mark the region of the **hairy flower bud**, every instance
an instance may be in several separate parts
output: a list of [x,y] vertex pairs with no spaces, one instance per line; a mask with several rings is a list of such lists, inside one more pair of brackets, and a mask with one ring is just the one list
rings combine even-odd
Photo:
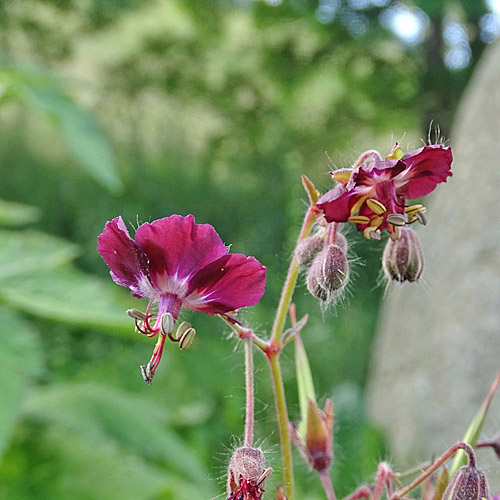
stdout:
[[349,267],[347,259],[341,248],[337,245],[328,245],[316,256],[308,272],[306,282],[308,290],[313,296],[325,301],[329,301],[340,296],[344,289],[349,277]]
[[309,266],[312,262],[314,258],[322,249],[324,245],[324,241],[322,237],[318,235],[314,235],[301,240],[298,244],[295,250],[295,256],[298,262],[300,267],[305,267]]
[[265,467],[265,459],[263,453],[260,449],[251,447],[240,447],[235,450],[231,458],[228,469],[227,490],[231,500],[243,498],[250,500],[261,500],[261,496],[265,485],[265,481],[273,470]]
[[411,228],[405,227],[400,228],[401,233],[400,238],[396,240],[389,239],[384,250],[382,261],[382,265],[385,276],[392,281],[404,282],[405,281],[416,282],[421,277],[424,265],[424,259],[418,236]]
[[488,483],[485,475],[481,469],[474,466],[467,465],[462,467],[457,471],[452,480],[446,489],[443,495],[443,500],[481,500],[490,498],[489,493]]

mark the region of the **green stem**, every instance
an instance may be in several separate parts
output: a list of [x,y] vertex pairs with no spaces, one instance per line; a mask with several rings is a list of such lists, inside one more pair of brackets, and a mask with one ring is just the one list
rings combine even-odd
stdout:
[[285,491],[288,500],[293,500],[293,468],[291,444],[288,428],[288,416],[283,382],[279,360],[279,351],[273,352],[266,352],[269,363],[273,384],[277,414],[278,424],[280,434]]
[[[297,260],[294,255],[290,264],[286,280],[284,284],[272,330],[271,337],[271,344],[281,345],[281,337],[288,312],[297,280],[299,271],[299,266]],[[309,235],[312,225],[316,219],[317,211],[313,205],[307,211],[298,239],[298,243]]]

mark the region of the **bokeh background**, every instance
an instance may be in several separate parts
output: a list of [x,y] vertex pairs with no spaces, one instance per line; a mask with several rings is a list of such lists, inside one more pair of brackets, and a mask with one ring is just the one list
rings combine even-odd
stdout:
[[[193,346],[187,353],[169,345],[151,388],[143,383],[138,366],[149,360],[154,342],[135,334],[124,309],[141,305],[109,280],[108,270],[96,251],[96,239],[106,221],[120,214],[131,226],[175,213],[195,215],[197,222],[212,223],[232,251],[255,256],[268,267],[267,291],[261,303],[244,316],[263,335],[268,332],[306,203],[299,176],[305,172],[323,192],[329,188],[329,169],[350,165],[363,150],[376,147],[384,154],[398,140],[406,151],[422,146],[422,139],[448,137],[456,107],[484,47],[500,34],[500,3],[496,1],[281,0],[150,0],[0,1],[0,381],[0,498],[15,500],[103,499],[140,500],[211,498],[222,493],[227,460],[243,434],[243,354],[219,319],[185,313],[199,332]],[[385,242],[367,242],[350,232],[353,279],[346,300],[324,313],[301,283],[295,297],[299,314],[311,313],[304,337],[320,398],[334,397],[336,419],[334,480],[339,497],[373,475],[378,459],[391,457],[383,433],[367,419],[363,401],[376,322],[384,287],[380,285],[380,256]],[[257,355],[257,436],[279,478],[279,446],[266,361]],[[296,456],[298,498],[323,498],[317,479]],[[291,420],[299,419],[292,349],[282,357]]]

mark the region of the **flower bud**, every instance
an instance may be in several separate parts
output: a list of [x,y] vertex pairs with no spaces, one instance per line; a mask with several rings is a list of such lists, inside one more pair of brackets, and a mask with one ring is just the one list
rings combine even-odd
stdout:
[[260,449],[251,447],[240,447],[235,450],[231,458],[228,469],[227,491],[231,499],[236,492],[247,495],[244,497],[253,500],[257,500],[264,489],[265,481],[272,471],[271,468],[266,469],[264,455]]
[[485,475],[481,469],[474,466],[467,465],[462,467],[457,471],[452,480],[446,489],[443,495],[443,500],[481,500],[490,498],[489,493],[488,483]]
[[341,295],[348,281],[349,275],[349,267],[347,259],[341,248],[337,245],[328,245],[316,256],[308,272],[306,282],[308,290],[313,296],[325,301],[329,301]]
[[333,431],[334,415],[333,406],[330,399],[326,400],[325,411],[320,410],[316,403],[309,398],[307,406],[307,412],[305,432],[304,438],[301,436],[299,430],[291,424],[289,426],[291,438],[299,448],[310,466],[313,469],[320,473],[323,471],[328,470],[333,460]]
[[309,266],[312,262],[314,258],[322,249],[324,245],[324,241],[322,237],[318,235],[314,235],[301,240],[298,244],[295,250],[295,256],[298,262],[300,267],[305,267]]
[[421,277],[424,265],[424,259],[418,236],[411,228],[405,227],[400,228],[401,233],[400,238],[396,240],[389,239],[384,250],[382,261],[382,265],[385,276],[392,281],[404,282],[405,281],[416,282]]

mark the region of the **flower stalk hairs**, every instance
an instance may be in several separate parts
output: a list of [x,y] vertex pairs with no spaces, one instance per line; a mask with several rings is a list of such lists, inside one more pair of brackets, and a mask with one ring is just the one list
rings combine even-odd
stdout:
[[[271,494],[278,500],[294,500],[295,495],[292,447],[292,439],[320,481],[327,500],[337,500],[330,470],[333,466],[334,402],[325,397],[324,412],[318,404],[305,344],[308,313],[298,320],[292,298],[299,277],[303,274],[308,291],[323,307],[342,298],[350,278],[349,265],[350,246],[341,225],[352,224],[368,240],[378,240],[389,234],[381,264],[388,281],[417,282],[423,271],[423,254],[419,240],[412,227],[415,222],[427,224],[427,210],[420,201],[409,202],[428,194],[451,176],[452,149],[439,144],[430,145],[405,154],[397,144],[387,157],[371,149],[361,155],[352,167],[331,172],[334,187],[322,196],[307,177],[301,176],[309,203],[293,254],[269,335],[261,335],[236,317],[235,311],[258,303],[264,292],[266,268],[253,257],[230,253],[212,226],[195,223],[194,217],[174,215],[140,225],[132,239],[121,216],[109,221],[98,239],[98,249],[116,283],[129,289],[134,297],[148,299],[146,310],[131,309],[126,312],[134,319],[137,333],[158,338],[150,361],[141,367],[144,380],[150,384],[158,367],[167,338],[187,350],[195,335],[195,330],[188,322],[177,325],[180,308],[219,316],[232,330],[232,336],[244,346],[246,403],[244,430],[240,444],[233,452],[227,468],[226,500],[265,500],[272,468],[267,466],[263,451],[254,445],[254,382],[253,349],[261,350],[268,363],[280,439],[283,481]],[[422,500],[490,500],[485,475],[477,466],[473,449],[482,427],[491,398],[500,380],[499,374],[486,400],[473,420],[463,442],[453,445],[442,457],[418,468],[420,475],[407,485],[403,485],[404,474],[393,471],[388,463],[380,462],[373,484],[360,485],[346,500],[403,500],[410,491],[422,485]],[[281,365],[281,353],[290,342],[295,344],[295,371],[299,393],[300,411],[295,426],[289,418]],[[498,440],[480,443],[478,447],[491,447],[498,453]],[[455,461],[448,474],[443,463],[456,454]],[[432,476],[440,467],[441,473],[435,482]]]

